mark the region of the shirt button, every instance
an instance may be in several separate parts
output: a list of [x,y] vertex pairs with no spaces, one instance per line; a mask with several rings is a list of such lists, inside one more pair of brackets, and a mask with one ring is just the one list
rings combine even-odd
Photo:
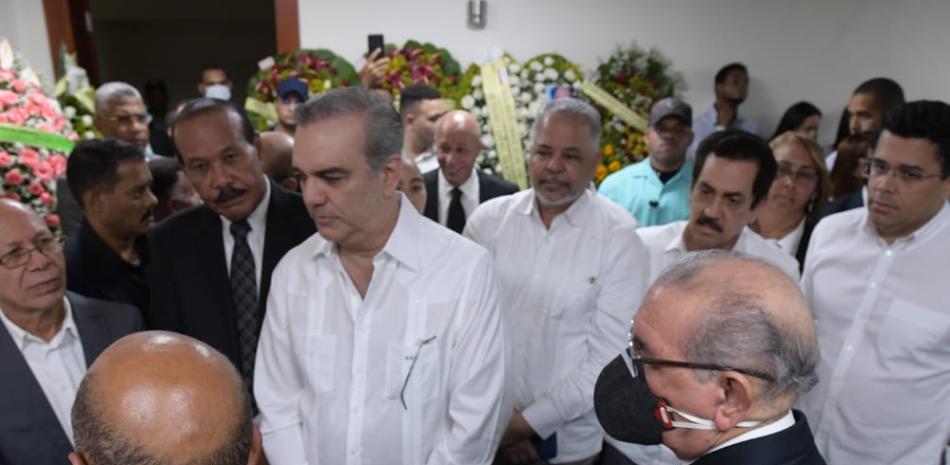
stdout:
[[885,255],[889,257],[892,256],[892,252],[891,250],[887,250],[885,253]]

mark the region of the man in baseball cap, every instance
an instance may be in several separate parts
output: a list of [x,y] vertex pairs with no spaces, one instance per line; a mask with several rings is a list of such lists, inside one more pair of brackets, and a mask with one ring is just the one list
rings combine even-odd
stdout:
[[275,131],[284,133],[294,137],[296,126],[296,109],[298,105],[306,101],[309,97],[307,84],[295,77],[290,77],[285,79],[278,84],[278,97],[274,103],[278,116],[278,120]]
[[689,104],[676,97],[669,97],[656,102],[652,108],[649,117],[650,125],[645,135],[649,153],[648,158],[627,167],[607,177],[599,187],[599,192],[625,208],[644,226],[662,225],[687,219],[689,215],[689,194],[692,182],[692,164],[686,159],[686,152],[694,137],[692,130],[692,110]]

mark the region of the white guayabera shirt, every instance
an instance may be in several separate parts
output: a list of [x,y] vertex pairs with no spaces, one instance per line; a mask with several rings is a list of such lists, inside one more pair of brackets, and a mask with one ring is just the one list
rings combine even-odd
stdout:
[[260,411],[265,453],[272,465],[451,464],[490,464],[510,414],[501,408],[505,368],[505,343],[490,258],[482,247],[422,216],[401,195],[398,221],[382,251],[374,259],[373,278],[363,299],[341,264],[335,245],[316,234],[288,253],[276,268],[256,360],[254,392]]
[[604,437],[593,410],[594,384],[603,367],[623,350],[630,322],[646,290],[646,251],[636,234],[637,222],[627,211],[592,190],[586,190],[565,212],[553,219],[549,230],[541,221],[533,189],[516,194],[491,200],[481,205],[468,221],[464,234],[488,248],[494,259],[502,296],[501,300],[510,339],[508,403],[520,412],[539,436],[546,439],[556,432],[557,453],[556,462],[571,462],[588,458],[599,452]]
[[816,226],[809,248],[802,280],[803,291],[815,314],[821,355],[818,366],[819,384],[799,401],[810,422],[820,452],[829,463],[894,464],[937,464],[950,437],[950,342],[950,206],[945,205],[935,217],[912,234],[886,245],[868,218],[867,207],[828,216]]

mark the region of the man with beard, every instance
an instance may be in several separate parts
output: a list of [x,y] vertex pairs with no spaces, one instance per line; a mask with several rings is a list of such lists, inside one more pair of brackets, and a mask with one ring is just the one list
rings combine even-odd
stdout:
[[886,118],[879,136],[871,140],[872,152],[865,166],[869,205],[824,218],[817,226],[812,237],[802,279],[803,292],[814,311],[822,355],[818,367],[819,385],[799,403],[812,422],[817,446],[830,463],[851,464],[940,463],[943,450],[950,437],[950,387],[950,292],[947,288],[947,265],[950,261],[950,208],[945,200],[950,196],[950,104],[934,101],[917,101],[901,106]]
[[747,99],[749,83],[749,75],[746,67],[741,63],[731,63],[721,68],[715,75],[715,102],[707,111],[695,117],[693,121],[693,130],[695,134],[694,144],[690,151],[691,154],[695,153],[697,144],[711,134],[718,131],[731,128],[743,130],[757,135],[758,126],[754,121],[743,118],[739,115],[738,107]]
[[623,346],[624,330],[646,288],[646,252],[635,232],[638,223],[624,209],[588,188],[600,162],[600,115],[590,104],[571,98],[560,98],[546,105],[535,121],[528,164],[533,189],[489,201],[478,208],[465,230],[465,235],[489,249],[499,281],[501,298],[510,344],[507,392],[512,412],[495,465],[554,463],[569,465],[588,465],[596,462],[604,438],[593,412],[593,391],[596,374]]
[[152,263],[149,269],[151,304],[146,318],[149,328],[170,330],[194,337],[214,347],[230,358],[242,373],[247,386],[251,385],[255,352],[273,269],[287,251],[311,235],[315,231],[300,196],[286,191],[264,177],[259,156],[260,141],[246,117],[231,104],[217,99],[197,99],[186,104],[174,122],[172,136],[185,174],[202,199],[203,204],[172,217],[156,228],[150,239]]
[[79,229],[70,236],[65,251],[68,289],[88,297],[131,304],[143,312],[147,308],[149,297],[144,270],[149,263],[145,235],[152,226],[154,210],[157,200],[150,190],[152,176],[143,154],[139,148],[118,140],[109,139],[79,142],[68,158],[67,177],[71,191],[84,210],[84,218]]
[[297,107],[308,100],[308,90],[307,85],[297,77],[290,77],[280,82],[277,89],[277,99],[273,102],[279,119],[273,131],[282,133],[292,137],[296,128],[296,111]]
[[767,259],[796,279],[799,277],[798,265],[794,258],[760,237],[746,226],[755,219],[758,209],[764,202],[777,171],[777,165],[770,148],[761,138],[743,131],[731,129],[715,133],[702,142],[697,153],[690,196],[690,215],[688,220],[655,227],[642,228],[637,231],[650,252],[650,282],[672,263],[688,252],[713,249],[732,250]]
[[630,212],[642,226],[662,225],[687,219],[689,214],[688,197],[692,179],[692,163],[687,160],[686,152],[693,140],[692,123],[692,108],[685,102],[673,96],[659,101],[652,107],[649,117],[650,125],[645,136],[649,151],[648,158],[625,168],[607,177],[599,187],[600,194],[614,201]]

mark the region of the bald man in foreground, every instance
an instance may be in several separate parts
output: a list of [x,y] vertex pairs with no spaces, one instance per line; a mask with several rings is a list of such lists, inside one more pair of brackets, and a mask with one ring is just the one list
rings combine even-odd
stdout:
[[81,385],[72,410],[72,422],[76,438],[76,451],[68,456],[72,465],[128,465],[151,464],[174,465],[257,465],[261,459],[261,436],[252,422],[250,402],[240,375],[226,357],[209,346],[190,337],[168,332],[148,331],[124,337],[105,350],[91,367]]
[[515,193],[519,190],[516,185],[501,178],[475,169],[475,162],[483,147],[481,142],[479,125],[476,118],[468,112],[457,110],[445,114],[436,123],[434,148],[439,168],[424,174],[427,196],[424,212],[425,216],[459,233],[463,230],[467,220],[479,204],[494,198]]
[[[803,413],[791,409],[797,398],[816,385],[817,341],[812,315],[796,283],[775,266],[751,256],[721,251],[691,253],[665,270],[651,286],[633,321],[628,349],[606,366],[598,378],[594,396],[595,410],[606,433],[621,441],[639,444],[652,459],[638,463],[690,463],[694,465],[824,465]],[[603,463],[623,463],[606,456]]]

